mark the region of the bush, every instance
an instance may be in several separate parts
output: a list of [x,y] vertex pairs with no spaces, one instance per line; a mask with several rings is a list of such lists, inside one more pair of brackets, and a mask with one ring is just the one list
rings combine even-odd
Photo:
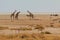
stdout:
[[53,27],[55,26],[51,24],[50,26]]
[[44,28],[44,27],[40,25],[36,25],[35,29],[38,29],[43,30]]
[[52,34],[50,32],[46,31],[45,34]]
[[9,29],[8,27],[4,27],[0,26],[0,30]]

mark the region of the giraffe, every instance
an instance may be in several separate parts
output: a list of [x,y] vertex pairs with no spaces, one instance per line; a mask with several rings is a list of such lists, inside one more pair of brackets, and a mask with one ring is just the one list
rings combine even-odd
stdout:
[[34,16],[31,12],[27,10],[27,12],[30,14],[25,16],[30,17],[31,20],[32,18],[33,20]]
[[15,10],[10,16],[12,21],[13,19],[14,21],[14,16],[17,10]]
[[20,11],[16,13],[15,18],[17,20],[18,20],[18,16],[20,12]]

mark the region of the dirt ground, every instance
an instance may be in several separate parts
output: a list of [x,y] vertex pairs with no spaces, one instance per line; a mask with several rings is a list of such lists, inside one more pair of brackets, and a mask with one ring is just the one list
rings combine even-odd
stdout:
[[[41,34],[41,33],[38,33],[41,30],[38,30],[39,28],[38,29],[34,29],[35,28],[35,25],[37,28],[38,26],[36,26],[36,25],[39,25],[45,28],[49,28],[50,27],[58,29],[57,28],[60,28],[60,15],[57,16],[51,16],[50,14],[34,14],[34,18],[30,20],[30,17],[27,17],[26,14],[23,15],[23,14],[19,15],[19,19],[18,20],[13,20],[11,21],[10,15],[0,15],[0,40],[60,40],[60,34],[54,34],[54,33],[51,34]],[[18,33],[12,30],[18,30]],[[10,32],[12,32],[11,34]],[[59,32],[60,32],[60,29]],[[5,31],[5,30],[7,30]],[[52,30],[51,30],[53,32]],[[19,31],[21,31],[19,32]],[[31,32],[33,32],[31,33]],[[54,30],[54,29],[53,29]],[[34,33],[35,32],[35,33]],[[10,33],[10,34],[9,34]],[[16,33],[16,34],[15,33]]]

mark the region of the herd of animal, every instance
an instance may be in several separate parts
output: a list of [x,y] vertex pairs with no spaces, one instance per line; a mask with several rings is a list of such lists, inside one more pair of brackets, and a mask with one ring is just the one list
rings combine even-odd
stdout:
[[[18,20],[19,13],[21,13],[19,10],[18,13],[16,9],[10,16],[12,21],[13,20],[15,20],[13,19]],[[31,20],[32,18],[33,20],[34,16],[28,9],[27,12],[30,13],[25,16],[30,17]],[[49,16],[58,16],[58,14],[52,14]],[[15,13],[16,13],[16,14],[15,15]]]
[[[19,13],[22,13],[19,11],[17,12],[17,10],[15,10],[10,16],[11,17],[11,20],[14,20],[14,19],[18,20],[18,15],[19,15]],[[34,18],[34,15],[29,10],[26,11],[29,13],[29,15],[26,15],[27,17]],[[17,12],[17,13],[16,12]],[[16,13],[16,14],[15,13]]]

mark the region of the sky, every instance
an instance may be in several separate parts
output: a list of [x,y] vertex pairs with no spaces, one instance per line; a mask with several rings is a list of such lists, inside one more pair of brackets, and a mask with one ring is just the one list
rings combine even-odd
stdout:
[[28,10],[32,12],[60,12],[60,0],[0,0],[0,12],[11,12],[15,10],[21,11],[22,12],[26,12]]

